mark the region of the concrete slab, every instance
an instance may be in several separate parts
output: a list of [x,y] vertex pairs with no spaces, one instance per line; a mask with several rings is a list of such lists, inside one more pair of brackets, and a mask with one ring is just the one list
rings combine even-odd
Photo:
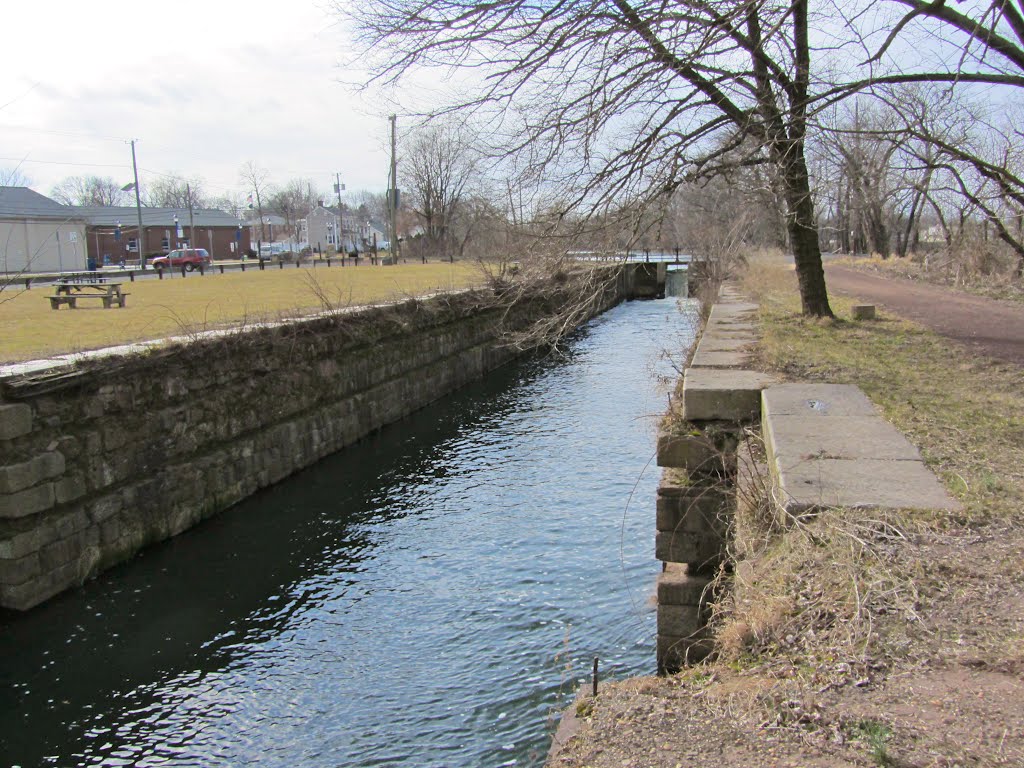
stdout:
[[[781,467],[816,458],[851,459],[861,458],[912,461],[922,461],[920,453],[901,432],[879,416],[837,416],[779,415],[764,418],[764,435],[773,457]],[[828,421],[827,429],[822,429],[822,417]]]
[[743,335],[751,337],[755,336],[758,329],[754,324],[739,321],[732,323],[724,322],[707,323],[704,333],[719,333],[726,336],[730,336]]
[[778,475],[778,485],[788,513],[798,515],[813,508],[828,507],[867,508],[903,508],[949,510],[959,510],[962,506],[947,493],[933,473],[922,462],[912,461],[869,459],[819,459],[785,467]]
[[919,453],[900,431],[884,420],[873,404],[858,388],[851,385],[817,384],[782,384],[765,389],[762,395],[762,428],[773,478],[787,511],[794,515],[818,507],[960,509],[960,503],[952,498],[922,461]]
[[874,405],[858,387],[852,385],[795,383],[777,385],[765,390],[762,397],[763,412],[766,418],[782,415],[800,415],[809,418],[822,418],[860,416],[880,417]]
[[739,422],[759,418],[762,390],[776,383],[774,376],[757,371],[705,368],[688,368],[684,373],[683,396],[683,417],[691,421],[726,420]]
[[702,342],[698,347],[691,360],[690,367],[699,368],[744,368],[749,366],[751,356],[750,352],[715,350],[707,350]]
[[737,334],[731,334],[727,335],[719,333],[706,331],[701,337],[698,348],[707,351],[735,351],[742,350],[756,343],[756,338],[752,336],[747,339]]
[[729,302],[715,303],[708,318],[713,321],[725,319],[729,320],[742,319],[749,321],[758,308],[757,304],[746,302]]

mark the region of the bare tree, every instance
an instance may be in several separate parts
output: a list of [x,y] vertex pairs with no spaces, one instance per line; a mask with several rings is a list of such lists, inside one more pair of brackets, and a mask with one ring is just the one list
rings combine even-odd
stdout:
[[296,178],[289,181],[282,187],[273,192],[267,199],[267,209],[279,214],[285,219],[287,230],[293,235],[297,233],[297,221],[306,215],[316,206],[317,201],[311,180],[307,179]]
[[889,85],[939,82],[956,91],[979,84],[1024,86],[1024,14],[1017,3],[951,4],[921,0],[879,0],[851,5],[801,0],[778,4],[746,0],[684,0],[669,4],[647,0],[580,0],[534,5],[512,0],[372,0],[351,8],[367,54],[376,55],[375,80],[390,84],[421,65],[449,68],[456,64],[475,70],[461,96],[442,109],[477,109],[486,112],[496,145],[527,157],[526,166],[552,184],[576,190],[567,200],[596,212],[604,205],[652,204],[687,182],[722,171],[727,163],[772,165],[784,203],[788,236],[795,257],[804,314],[830,315],[820,257],[816,217],[805,153],[809,116],[851,96]]
[[[918,178],[913,190],[911,217],[919,219],[927,204],[933,208],[945,233],[948,247],[961,237],[963,228],[973,216],[984,221],[983,233],[989,227],[1014,256],[1016,276],[1024,276],[1024,155],[1020,146],[1017,113],[981,100],[972,101],[962,94],[932,87],[923,89],[898,89],[876,93],[876,97],[890,109],[892,118],[887,135],[899,137],[901,144],[900,154],[908,158],[906,166],[915,166]],[[907,232],[912,232],[912,222],[907,223]],[[961,198],[967,205],[955,201]]]
[[123,190],[121,185],[113,179],[108,177],[86,176],[72,176],[64,179],[51,189],[50,196],[58,202],[66,205],[83,206],[98,206],[107,207],[125,204],[128,199],[127,193]]
[[483,87],[456,105],[465,108],[489,109],[496,140],[511,152],[530,152],[527,168],[565,190],[568,206],[584,206],[593,212],[612,204],[641,205],[663,200],[684,182],[720,172],[727,164],[773,164],[786,202],[786,223],[797,266],[804,313],[830,316],[804,150],[811,60],[808,30],[808,0],[797,0],[791,5],[685,2],[681,4],[573,1],[552,6],[530,6],[514,0],[487,2],[472,0],[374,0],[354,10],[366,45],[385,56],[376,69],[379,80],[393,81],[416,66],[463,62],[484,70]]
[[29,178],[21,171],[20,167],[0,167],[0,186],[27,187],[30,183]]
[[219,196],[209,199],[209,207],[227,212],[237,217],[241,220],[245,214],[246,206],[245,195],[237,193],[227,192]]
[[255,207],[259,220],[260,235],[259,239],[262,243],[266,238],[263,211],[263,199],[272,192],[269,182],[269,172],[253,161],[249,161],[242,166],[239,172],[240,179],[249,191],[249,208]]
[[209,206],[209,200],[203,188],[203,181],[197,177],[190,179],[175,175],[161,176],[148,184],[146,197],[144,204],[150,207],[163,207],[184,209],[191,208],[204,208]]
[[410,186],[409,203],[419,218],[424,229],[425,249],[423,255],[425,260],[427,252],[453,259],[451,235],[468,185],[476,172],[477,152],[465,127],[450,120],[426,125],[413,134],[405,149],[404,173]]

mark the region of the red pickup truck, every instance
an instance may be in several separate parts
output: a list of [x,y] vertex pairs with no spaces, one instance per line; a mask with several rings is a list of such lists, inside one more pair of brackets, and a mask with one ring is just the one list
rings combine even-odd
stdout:
[[205,249],[182,249],[172,250],[168,254],[153,258],[151,264],[153,268],[159,270],[182,267],[187,271],[192,271],[201,267],[209,266],[212,262],[210,255]]

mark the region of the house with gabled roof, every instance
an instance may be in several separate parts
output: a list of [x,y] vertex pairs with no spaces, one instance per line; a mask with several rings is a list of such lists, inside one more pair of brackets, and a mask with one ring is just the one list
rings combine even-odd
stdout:
[[72,271],[83,270],[87,268],[86,222],[74,208],[59,203],[26,187],[2,187],[0,189],[0,273],[8,276],[29,273]]

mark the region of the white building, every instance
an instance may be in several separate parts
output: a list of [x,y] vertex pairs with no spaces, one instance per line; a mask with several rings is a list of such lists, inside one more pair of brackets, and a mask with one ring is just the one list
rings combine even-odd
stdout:
[[86,224],[74,209],[56,202],[25,187],[0,187],[0,274],[13,275],[25,273],[79,271],[87,269]]

